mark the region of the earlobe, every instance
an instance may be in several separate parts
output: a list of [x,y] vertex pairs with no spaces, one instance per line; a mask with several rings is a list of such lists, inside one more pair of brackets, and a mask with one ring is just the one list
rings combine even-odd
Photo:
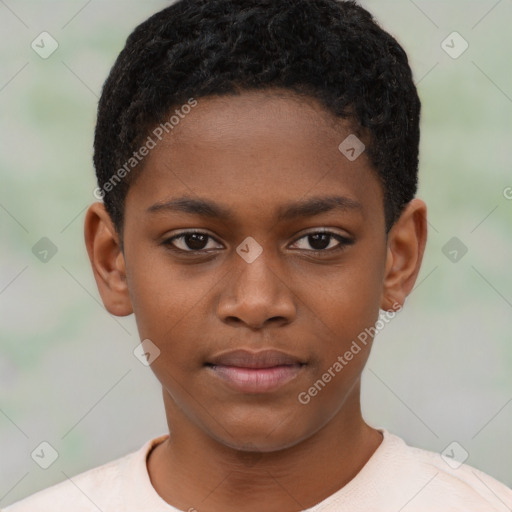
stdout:
[[104,305],[108,312],[117,316],[127,316],[133,312],[126,279],[126,268],[124,256],[120,246],[118,235],[107,211],[102,203],[97,202],[90,206],[86,215],[84,227],[85,243],[97,285]]
[[383,310],[396,310],[398,306],[403,306],[406,298],[412,290],[420,269],[424,253],[427,237],[427,209],[425,203],[419,199],[413,199],[405,208],[400,217],[391,229],[388,238],[387,260],[381,304]]

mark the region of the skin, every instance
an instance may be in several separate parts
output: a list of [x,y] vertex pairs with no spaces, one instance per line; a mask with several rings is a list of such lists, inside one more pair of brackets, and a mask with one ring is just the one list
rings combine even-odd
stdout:
[[[379,309],[390,310],[404,303],[417,278],[426,242],[426,205],[422,200],[412,199],[386,237],[382,187],[365,152],[352,163],[337,148],[353,130],[348,121],[335,118],[313,98],[300,98],[289,92],[267,90],[226,97],[199,98],[197,107],[148,155],[142,173],[127,192],[122,251],[119,237],[101,202],[88,209],[85,224],[85,239],[95,277],[105,308],[118,317],[134,313],[141,340],[150,339],[162,352],[150,366],[161,383],[170,437],[151,452],[146,465],[154,488],[164,500],[183,511],[193,507],[202,512],[257,511],[295,512],[317,504],[353,479],[382,442],[382,434],[365,423],[360,408],[360,378],[371,348],[370,342],[307,404],[299,403],[298,394],[309,389],[366,328],[377,322]],[[306,362],[293,380],[271,393],[244,393],[231,389],[204,364],[215,355],[235,348],[282,350]],[[276,213],[283,204],[332,195],[343,196],[361,205],[356,208],[332,209],[315,215],[279,220]],[[148,213],[150,206],[184,196],[209,200],[233,211],[231,221],[162,208]],[[251,264],[242,259],[235,249],[250,235],[264,250]],[[342,244],[334,237],[327,237],[323,246],[308,237],[323,230],[348,238],[352,244]],[[166,244],[166,239],[187,229],[199,230],[212,238],[182,238]]]

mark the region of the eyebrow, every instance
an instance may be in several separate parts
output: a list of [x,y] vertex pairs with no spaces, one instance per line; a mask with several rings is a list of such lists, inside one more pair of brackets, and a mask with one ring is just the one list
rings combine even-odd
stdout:
[[[322,197],[314,197],[304,200],[296,202],[291,202],[280,206],[277,211],[277,220],[281,221],[299,218],[311,217],[334,210],[345,211],[362,211],[362,203],[344,196],[333,195]],[[189,213],[190,214],[227,221],[232,220],[235,216],[232,210],[206,199],[198,199],[184,196],[167,201],[158,202],[147,209],[147,213],[153,213],[165,211]]]

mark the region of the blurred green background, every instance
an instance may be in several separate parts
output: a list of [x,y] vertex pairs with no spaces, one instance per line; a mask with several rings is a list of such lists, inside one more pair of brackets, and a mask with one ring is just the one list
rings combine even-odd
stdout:
[[[0,222],[1,232],[0,313],[0,506],[5,506],[43,488],[139,448],[148,439],[167,432],[160,388],[150,369],[140,364],[131,351],[139,344],[134,318],[112,318],[101,304],[83,242],[83,219],[96,185],[92,163],[92,143],[98,97],[109,70],[133,27],[170,2],[129,0],[53,1],[1,0],[0,5],[0,145]],[[466,462],[512,486],[512,348],[510,332],[512,324],[512,178],[510,157],[512,118],[512,1],[470,1],[370,0],[361,2],[401,42],[408,53],[423,106],[419,196],[429,204],[430,234],[423,269],[403,311],[379,334],[363,378],[363,411],[368,422],[402,436],[409,444],[440,452],[455,440],[470,454]],[[57,450],[59,458],[45,471],[29,455],[44,440]],[[43,59],[30,45],[35,39],[40,54],[51,49],[51,39],[40,42],[44,30],[59,44],[53,55]],[[46,263],[33,254],[42,247],[49,251]],[[451,33],[457,31],[469,47],[459,56],[465,42]]]

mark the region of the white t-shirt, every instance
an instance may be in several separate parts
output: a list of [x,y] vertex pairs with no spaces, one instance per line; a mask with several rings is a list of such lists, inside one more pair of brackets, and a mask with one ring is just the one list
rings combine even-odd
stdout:
[[[510,512],[512,508],[512,490],[488,475],[465,464],[453,469],[439,454],[408,446],[402,439],[382,429],[378,430],[383,433],[383,441],[359,473],[345,486],[307,511],[310,512],[330,511],[343,512]],[[147,442],[137,451],[106,464],[90,470],[34,494],[6,508],[4,512],[105,512],[180,512],[160,497],[151,484],[146,464],[147,456],[152,448],[167,438],[167,434]],[[201,504],[197,503],[194,508],[201,511]],[[457,466],[452,459],[451,466]]]

